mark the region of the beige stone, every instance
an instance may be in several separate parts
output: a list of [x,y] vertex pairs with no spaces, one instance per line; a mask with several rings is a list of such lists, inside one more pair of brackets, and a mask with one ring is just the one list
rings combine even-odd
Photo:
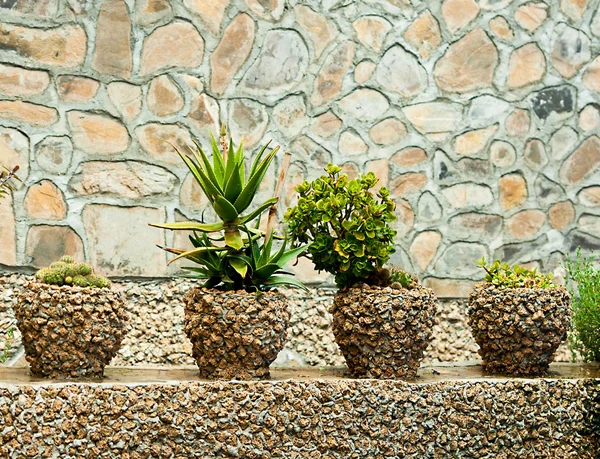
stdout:
[[27,178],[29,171],[29,138],[19,130],[0,126],[0,168],[4,167],[12,170],[17,164],[20,168],[18,176],[23,180]]
[[149,27],[159,22],[172,17],[172,8],[169,0],[136,0],[135,5],[135,22],[143,27]]
[[162,70],[179,67],[182,68],[194,68],[199,66],[202,62],[204,50],[204,41],[194,26],[188,22],[176,21],[158,28],[145,38],[142,51],[140,67],[140,75],[142,76]]
[[442,189],[442,193],[452,208],[457,209],[472,207],[478,208],[487,206],[493,202],[493,196],[489,187],[473,183],[462,183]]
[[85,58],[87,46],[87,39],[84,29],[78,25],[65,25],[57,28],[43,29],[32,28],[8,24],[0,24],[0,58],[15,53],[23,58],[45,66],[54,66],[66,68],[72,68],[81,65]]
[[597,93],[600,93],[600,56],[596,57],[588,67],[583,76],[583,83],[586,88]]
[[[85,207],[82,214],[84,227],[87,235],[89,261],[100,271],[109,276],[160,276],[166,274],[166,253],[155,246],[165,246],[165,231],[160,229],[148,226],[148,223],[165,223],[165,213],[164,209],[141,207],[122,207],[99,204],[90,204]],[[108,233],[112,237],[104,237]]]
[[299,96],[291,96],[286,98],[275,106],[272,113],[272,116],[278,130],[284,135],[289,138],[293,138],[297,137],[308,123],[307,110],[303,97],[298,95]]
[[162,117],[173,115],[180,111],[184,105],[184,99],[180,89],[168,75],[161,75],[153,79],[149,87],[147,97],[148,108],[156,115]]
[[43,170],[52,174],[65,174],[70,166],[72,156],[73,148],[71,141],[68,136],[60,136],[58,137],[50,136],[45,138],[35,146],[35,163]]
[[403,122],[396,118],[392,117],[393,118],[388,118],[376,124],[369,130],[369,134],[372,140],[379,145],[388,146],[398,143],[402,139],[407,136],[407,129]]
[[414,226],[415,214],[409,202],[403,199],[394,199],[396,206],[395,213],[396,217],[395,221],[391,222],[391,226],[398,232],[397,237],[404,237],[411,231]]
[[454,32],[465,27],[470,23],[478,16],[480,9],[479,5],[473,0],[445,0],[442,5],[442,15],[447,26],[450,31]]
[[524,109],[516,108],[507,118],[505,124],[506,129],[508,134],[513,137],[522,137],[526,136],[529,131],[530,127],[530,120],[529,111]]
[[89,78],[72,75],[62,75],[56,79],[57,92],[62,101],[76,103],[85,103],[90,101],[95,97],[100,86],[100,83],[96,80]]
[[424,286],[432,289],[438,298],[467,298],[472,291],[476,281],[472,281],[461,279],[441,279],[430,277],[423,280]]
[[535,31],[547,19],[548,13],[548,5],[543,2],[529,2],[518,7],[515,13],[515,19],[519,26],[528,31],[531,32]]
[[340,137],[339,142],[338,148],[340,153],[344,155],[363,155],[367,153],[369,149],[367,145],[362,139],[356,132],[351,130],[347,130],[342,133]]
[[546,63],[544,55],[540,48],[534,43],[529,43],[513,51],[510,58],[509,63],[508,78],[507,82],[509,89],[514,89],[523,87],[541,81],[546,71]]
[[577,196],[579,200],[580,204],[589,207],[600,207],[600,186],[593,186],[582,189]]
[[588,214],[584,214],[579,218],[577,226],[580,230],[584,232],[592,235],[596,237],[600,237],[600,216]]
[[456,137],[454,140],[454,149],[456,153],[466,156],[473,156],[482,151],[497,131],[499,125],[493,125],[485,128],[469,131]]
[[407,195],[413,194],[418,192],[425,188],[428,182],[428,179],[426,175],[422,173],[406,173],[395,178],[390,184],[391,194],[392,197],[404,197]]
[[523,176],[517,173],[512,173],[502,176],[499,180],[498,184],[499,190],[499,198],[501,206],[505,210],[510,210],[523,204],[527,198],[528,194],[527,188],[527,184]]
[[494,73],[498,64],[499,59],[497,50],[493,43],[484,31],[480,28],[476,28],[468,33],[462,38],[450,46],[442,58],[437,61],[434,68],[434,77],[437,84],[443,91],[457,93],[464,93],[491,86],[493,81]]
[[554,204],[549,210],[549,223],[551,227],[560,231],[563,231],[573,223],[575,219],[575,209],[571,201],[565,201]]
[[391,161],[393,163],[403,167],[411,167],[422,163],[428,159],[427,154],[422,148],[416,147],[407,147],[397,152],[392,156]]
[[[80,236],[69,226],[34,225],[30,227],[27,235],[25,248],[28,264],[38,268],[46,267],[60,258],[65,255],[69,255],[78,260],[84,260],[84,252],[83,243]],[[102,237],[103,234],[112,234],[110,233],[104,233],[104,229],[98,232],[98,237]]]
[[315,50],[315,58],[319,59],[323,52],[335,39],[339,33],[334,23],[321,14],[316,12],[308,6],[299,4],[294,7],[294,11],[296,16],[296,20],[300,26],[306,33],[312,42]]
[[107,87],[108,94],[110,99],[123,119],[127,121],[131,121],[137,117],[141,111],[142,105],[142,89],[138,86],[123,82],[112,82]]
[[229,102],[229,127],[231,131],[232,138],[237,142],[243,141],[245,146],[248,148],[255,146],[262,138],[265,132],[269,122],[269,116],[264,106],[250,99],[237,99]]
[[211,132],[216,136],[219,131],[219,107],[217,101],[209,96],[205,92],[195,97],[190,104],[190,111],[187,117],[193,129],[202,137],[209,137]]
[[508,219],[506,223],[508,234],[516,239],[526,239],[531,238],[538,234],[545,222],[546,216],[541,210],[524,210],[519,212]]
[[275,22],[280,20],[284,12],[285,4],[285,0],[245,0],[250,8],[258,17],[266,20]]
[[389,181],[389,164],[387,158],[382,158],[380,159],[372,160],[365,162],[365,174],[371,172],[377,177],[378,181],[373,190],[376,191],[383,187],[388,187]]
[[77,174],[73,175],[69,183],[70,189],[76,194],[81,196],[106,195],[134,199],[158,195],[166,195],[172,192],[178,183],[177,178],[164,168],[138,161],[121,161],[117,162],[97,161],[90,161],[81,164]]
[[497,215],[474,212],[466,212],[455,216],[450,219],[448,223],[448,229],[444,234],[453,240],[475,240],[473,241],[490,240],[497,236],[500,232],[503,220],[501,216]]
[[382,49],[383,43],[388,32],[391,30],[392,26],[389,21],[379,16],[365,16],[356,20],[353,25],[358,41],[366,47],[374,50],[378,52]]
[[514,34],[512,29],[506,19],[502,16],[496,16],[490,20],[488,24],[492,32],[499,38],[506,41],[512,41],[514,38]]
[[367,82],[371,77],[376,67],[375,63],[369,60],[362,60],[356,67],[354,71],[354,79],[357,84],[363,84]]
[[527,165],[531,168],[538,171],[545,167],[548,163],[548,156],[547,156],[544,144],[541,140],[537,139],[530,139],[526,144],[524,154],[524,158]]
[[567,16],[574,21],[579,21],[582,17],[589,3],[589,0],[561,0],[560,7],[562,12]]
[[566,160],[563,164],[560,170],[560,178],[562,182],[570,185],[575,184],[595,173],[600,165],[600,138],[594,135],[587,138],[581,144]]
[[333,112],[328,111],[313,119],[311,126],[311,131],[316,135],[323,138],[329,138],[336,134],[341,128],[343,123]]
[[462,118],[462,106],[458,104],[445,102],[429,102],[409,106],[402,108],[403,112],[408,119],[418,131],[424,134],[431,134],[452,132],[456,129]]
[[430,11],[426,10],[418,16],[416,20],[407,28],[404,34],[404,39],[414,47],[418,51],[422,58],[427,59],[433,54],[441,44],[441,33],[439,25],[437,21]]
[[583,108],[579,114],[579,127],[584,131],[588,132],[597,131],[600,126],[600,106],[593,104],[589,104]]
[[214,35],[218,34],[222,24],[226,9],[229,6],[230,0],[184,0],[184,5],[193,13],[197,15],[208,30]]
[[362,121],[373,121],[385,114],[389,107],[389,102],[380,92],[367,88],[362,88],[354,91],[342,99],[338,103],[339,108],[351,116]]
[[9,14],[20,18],[25,17],[40,19],[51,19],[56,16],[59,9],[59,0],[18,0],[14,1],[3,1],[0,5],[0,10]]
[[358,166],[353,162],[346,162],[341,166],[342,168],[342,173],[346,174],[349,178],[351,180],[356,179],[360,174],[360,172]]
[[315,81],[314,87],[314,91],[311,98],[311,103],[315,106],[321,106],[341,93],[344,76],[350,71],[356,48],[356,46],[353,42],[347,41],[342,43],[331,52],[326,58],[322,68]]
[[108,116],[101,114],[77,111],[71,111],[67,113],[68,124],[71,130],[73,140],[75,147],[89,153],[104,154],[114,154],[123,152],[129,147],[129,135],[126,128],[118,121]]
[[50,126],[58,122],[58,114],[57,109],[27,102],[16,100],[12,101],[4,100],[0,102],[0,119],[24,123],[39,127],[45,127]]
[[54,220],[61,220],[66,217],[67,207],[62,192],[55,184],[48,180],[42,180],[42,181],[30,186],[25,197],[24,206],[28,216],[32,218]]
[[331,275],[325,271],[318,271],[314,268],[314,264],[308,259],[304,257],[299,257],[296,262],[291,262],[289,266],[290,271],[295,275],[297,279],[303,279],[302,283],[319,285],[327,282],[327,281],[331,282]]
[[377,80],[379,84],[388,91],[395,92],[406,98],[413,97],[423,92],[428,87],[428,77],[425,70],[414,55],[408,52],[401,45],[396,45],[387,50],[377,67]]
[[191,212],[198,212],[207,208],[209,203],[208,199],[197,182],[193,175],[189,173],[184,180],[180,190],[179,197],[180,202],[184,209]]
[[142,148],[151,156],[152,160],[180,166],[184,165],[175,148],[184,154],[189,154],[190,149],[195,149],[191,136],[188,130],[182,126],[156,123],[152,123],[135,128],[135,134]]
[[579,30],[571,27],[564,23],[559,23],[554,30],[551,47],[551,62],[555,69],[565,78],[573,78],[578,72],[591,58],[590,41],[586,34]]
[[0,64],[0,94],[7,96],[29,97],[41,94],[48,88],[50,80],[47,72],[41,71],[30,70],[11,65]]
[[242,13],[235,17],[225,30],[222,38],[210,59],[211,65],[211,88],[215,94],[223,94],[239,70],[246,61],[253,47],[255,36],[255,24],[251,17]]
[[96,31],[95,46],[92,63],[92,67],[99,72],[108,75],[127,79],[131,77],[133,62],[131,47],[131,23],[127,7],[123,0],[109,0],[102,3],[97,22]]
[[497,140],[492,143],[490,147],[490,159],[492,163],[497,167],[504,168],[512,166],[516,160],[516,151],[514,147],[509,143],[504,141]]
[[413,241],[410,247],[410,252],[414,261],[419,267],[423,271],[429,266],[436,254],[441,242],[441,234],[436,231],[425,231],[418,234]]
[[[17,265],[16,224],[13,208],[13,201],[12,194],[10,193],[1,199],[0,200],[0,220],[2,223],[0,226],[0,241],[3,241],[0,245],[0,264],[10,266]],[[0,163],[2,160],[2,149],[0,148]],[[2,147],[2,138],[0,134],[0,147]]]

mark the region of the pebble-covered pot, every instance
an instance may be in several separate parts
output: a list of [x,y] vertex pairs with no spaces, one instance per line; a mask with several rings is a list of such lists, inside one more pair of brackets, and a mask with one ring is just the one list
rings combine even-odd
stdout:
[[193,288],[184,298],[185,306],[185,331],[192,344],[192,354],[198,365],[201,377],[212,379],[261,379],[269,377],[269,367],[286,344],[287,331],[291,314],[286,296],[273,291],[256,294],[243,291],[221,291],[214,289]]
[[119,350],[122,341],[128,330],[128,320],[123,293],[104,288],[48,285],[36,282],[27,282],[18,297],[14,310],[32,375],[53,378],[102,377],[105,367]]
[[354,287],[341,289],[335,296],[333,305],[330,311],[333,317],[332,326],[336,341],[346,361],[351,374],[357,377],[395,379],[415,379],[421,361],[430,340],[437,310],[437,299],[432,290],[419,285],[412,289],[371,286],[360,284]]
[[566,289],[562,287],[541,289],[523,288],[497,288],[491,283],[477,283],[469,297],[468,324],[478,345],[484,371],[490,373],[516,375],[537,375],[545,373],[560,343],[566,339],[571,317],[570,296]]

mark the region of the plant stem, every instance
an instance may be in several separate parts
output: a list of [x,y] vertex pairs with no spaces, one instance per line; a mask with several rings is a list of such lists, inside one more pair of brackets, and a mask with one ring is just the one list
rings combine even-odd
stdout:
[[277,202],[276,202],[270,207],[268,216],[267,225],[265,236],[265,240],[268,240],[272,232],[276,222],[277,206],[283,185],[285,182],[286,175],[291,162],[292,153],[286,152],[284,156],[279,175],[275,190],[274,198],[277,198]]

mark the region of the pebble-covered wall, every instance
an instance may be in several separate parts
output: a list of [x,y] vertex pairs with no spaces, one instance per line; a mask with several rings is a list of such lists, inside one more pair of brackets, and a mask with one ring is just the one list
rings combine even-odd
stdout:
[[[169,143],[185,148],[195,138],[203,139],[223,121],[251,150],[269,138],[294,154],[283,199],[285,207],[294,201],[293,186],[305,178],[315,178],[329,160],[342,164],[350,175],[373,170],[397,201],[398,250],[392,261],[425,277],[441,296],[464,296],[480,273],[472,261],[485,256],[536,264],[551,271],[563,254],[577,247],[600,248],[600,10],[599,0],[435,0],[174,0],[0,0],[0,165],[20,164],[24,185],[0,205],[0,263],[9,266],[41,266],[67,251],[89,260],[110,276],[161,276],[174,273],[156,244],[184,244],[186,240],[147,226],[147,222],[199,218],[206,203]],[[262,186],[263,197],[273,194],[276,168]],[[302,263],[303,280],[323,280]]]

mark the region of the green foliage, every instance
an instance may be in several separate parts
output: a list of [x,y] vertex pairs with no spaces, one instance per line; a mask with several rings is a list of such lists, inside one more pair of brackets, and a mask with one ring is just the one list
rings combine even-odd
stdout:
[[396,233],[388,223],[395,220],[395,203],[389,198],[389,191],[385,188],[381,188],[376,196],[370,191],[379,181],[372,172],[353,180],[349,180],[347,174],[342,174],[339,166],[329,164],[326,169],[327,175],[322,176],[311,183],[305,181],[296,188],[299,195],[298,204],[287,211],[285,218],[289,225],[289,231],[294,243],[310,243],[308,253],[317,270],[334,274],[337,286],[348,286],[358,282],[367,282],[372,273],[383,266],[395,250],[393,243]]
[[96,275],[90,265],[83,263],[78,263],[74,262],[73,258],[69,256],[63,256],[59,261],[52,263],[49,267],[40,269],[35,276],[42,283],[54,285],[70,285],[82,287],[91,287],[106,288],[110,286],[110,281],[106,278]]
[[409,289],[417,286],[418,281],[415,276],[403,270],[393,267],[388,268],[378,268],[373,271],[366,282],[370,285],[383,287],[388,286],[393,286],[396,284],[400,287]]
[[14,330],[11,326],[7,331],[4,348],[2,352],[0,352],[0,364],[1,364],[5,363],[8,359],[10,352],[13,348],[14,332]]
[[15,166],[12,170],[10,170],[4,167],[0,171],[0,199],[6,196],[9,192],[9,191],[13,190],[12,181],[21,181],[16,174],[19,169],[19,166]]
[[530,270],[515,264],[511,266],[507,263],[501,263],[498,259],[488,265],[486,260],[483,258],[476,263],[486,272],[485,281],[491,283],[496,286],[502,288],[555,288],[556,284],[554,283],[552,274],[545,274],[538,273],[536,269]]
[[600,270],[595,267],[596,263],[600,263],[600,259],[596,261],[595,256],[583,257],[579,247],[574,260],[567,256],[566,264],[567,276],[566,281],[573,299],[572,306],[572,331],[570,337],[570,346],[574,357],[578,352],[585,361],[600,362]]
[[[248,173],[245,172],[245,155],[243,145],[234,150],[232,141],[227,147],[225,128],[221,134],[221,150],[215,138],[211,134],[212,164],[199,145],[193,157],[180,155],[205,193],[221,222],[213,224],[191,222],[150,225],[171,230],[191,231],[190,240],[194,248],[190,250],[162,247],[166,251],[177,255],[170,263],[183,258],[196,263],[200,267],[185,267],[191,277],[205,280],[204,287],[226,290],[245,290],[251,292],[264,291],[284,285],[306,289],[303,285],[283,271],[285,265],[305,251],[304,246],[287,250],[287,240],[272,234],[267,235],[258,229],[261,215],[278,202],[277,198],[270,199],[259,205],[254,211],[241,215],[251,205],[266,172],[280,147],[268,151],[269,144],[264,145],[258,153]],[[284,239],[279,249],[273,252],[275,239]],[[256,220],[256,226],[249,225]]]

